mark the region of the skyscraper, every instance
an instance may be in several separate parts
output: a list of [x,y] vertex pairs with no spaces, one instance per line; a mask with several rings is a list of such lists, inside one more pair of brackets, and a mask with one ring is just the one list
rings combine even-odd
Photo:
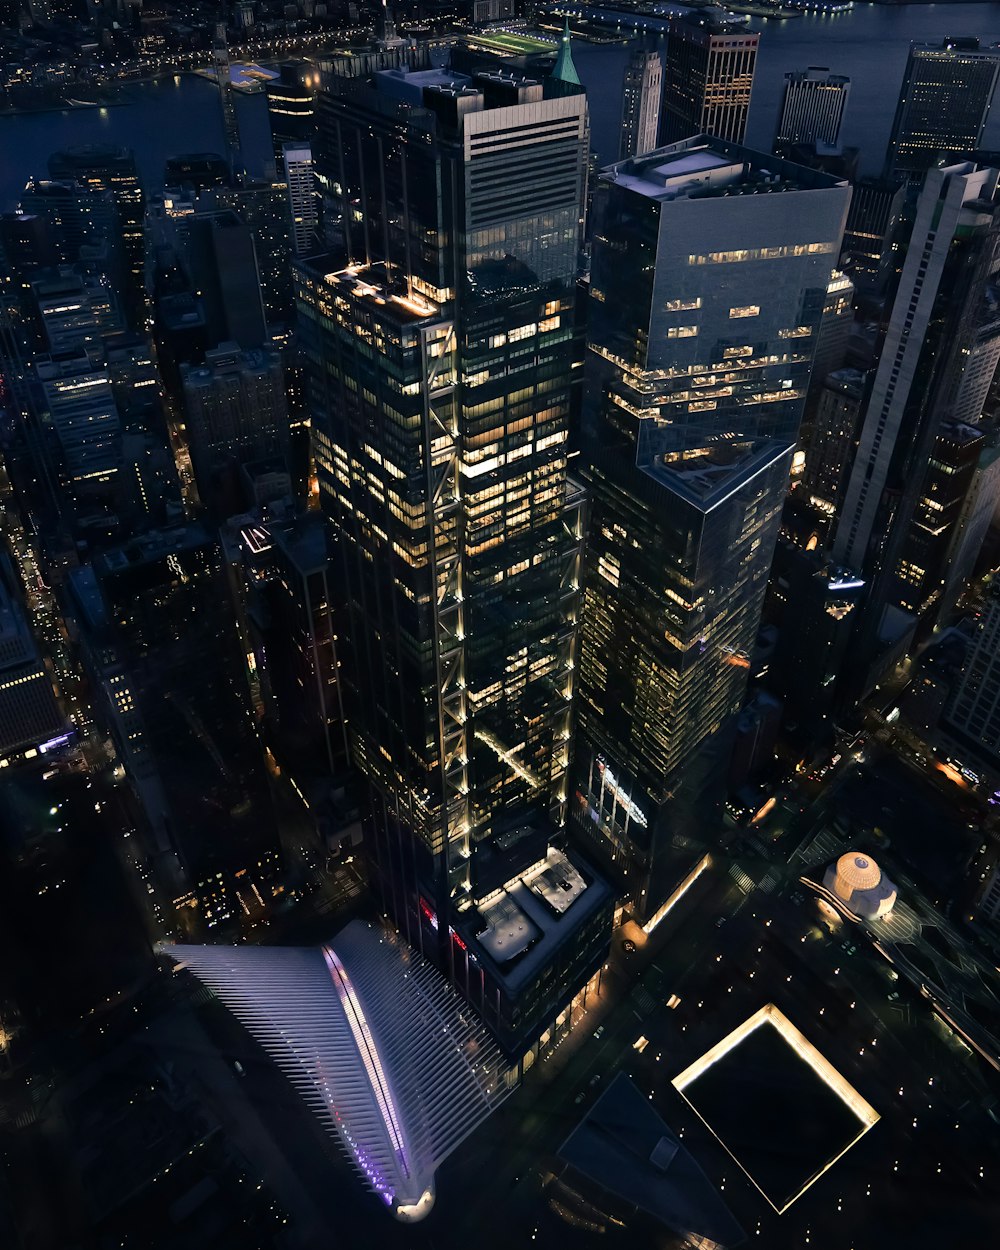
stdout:
[[646,50],[640,46],[630,56],[624,76],[619,154],[621,160],[656,148],[662,91],[662,64],[659,52]]
[[376,889],[407,940],[433,958],[473,1002],[512,1057],[555,1039],[569,1024],[573,999],[597,972],[607,947],[611,902],[609,887],[563,842],[584,500],[567,474],[567,440],[583,352],[574,314],[587,156],[587,107],[567,50],[545,82],[503,73],[385,70],[360,77],[333,77],[318,101],[317,165],[338,198],[344,253],[297,262],[299,318],[323,508],[331,520],[340,562],[340,635],[352,753],[373,794],[369,839]]
[[133,152],[127,148],[104,144],[92,144],[62,150],[51,155],[48,162],[50,177],[57,181],[71,181],[89,190],[110,192],[118,209],[122,242],[127,270],[124,292],[125,311],[133,329],[144,329],[145,304],[144,245],[143,221],[144,215],[144,197]]
[[288,190],[292,253],[299,255],[315,247],[318,222],[318,198],[313,165],[312,148],[306,143],[285,143],[282,149],[284,175]]
[[38,317],[42,324],[47,350],[58,354],[88,347],[99,348],[103,337],[121,333],[124,328],[117,299],[108,282],[80,265],[39,271],[30,283]]
[[283,146],[287,143],[296,146],[311,143],[315,127],[315,101],[320,78],[319,67],[308,63],[292,63],[279,66],[279,79],[268,81],[265,85],[266,100],[276,162],[280,160]]
[[224,21],[216,24],[213,45],[213,61],[220,98],[227,159],[232,173],[236,174],[242,171],[243,162],[238,114],[231,79],[231,71],[226,26]]
[[214,345],[231,339],[244,348],[258,347],[266,340],[267,333],[256,244],[251,228],[232,210],[197,212],[187,224],[186,261],[191,280],[202,299],[210,344]]
[[778,630],[777,642],[761,684],[783,701],[788,729],[794,728],[796,745],[805,756],[812,742],[830,742],[839,687],[838,682],[851,641],[858,605],[864,593],[864,581],[849,571],[838,568],[821,548],[808,550],[783,535],[777,541],[768,589],[766,620]]
[[950,544],[945,560],[944,582],[941,594],[943,613],[947,613],[954,605],[968,578],[972,576],[1000,496],[1000,432],[993,421],[981,426],[983,441],[976,467],[963,499],[960,514],[951,533]]
[[252,233],[257,260],[258,278],[267,324],[273,326],[288,321],[294,304],[290,269],[292,249],[292,233],[288,186],[285,181],[274,178],[255,179],[243,178],[236,187],[220,187],[199,196],[199,207],[215,205],[232,209]]
[[885,178],[919,184],[926,170],[942,156],[968,153],[979,147],[1000,69],[1000,52],[994,49],[980,50],[977,38],[943,40],[942,44],[912,43],[902,84],[885,163]]
[[187,436],[199,489],[205,502],[211,499],[214,489],[213,477],[228,465],[244,465],[253,461],[275,457],[284,461],[288,451],[289,423],[280,353],[268,347],[243,351],[234,343],[225,343],[207,352],[204,366],[181,366]]
[[916,616],[924,616],[938,604],[945,581],[953,540],[960,523],[965,498],[972,484],[984,446],[984,434],[977,427],[945,420],[938,429],[922,477],[908,533],[902,547],[898,569],[899,575],[898,604]]
[[812,507],[831,527],[838,512],[854,450],[865,386],[865,374],[853,369],[841,369],[827,375],[818,393],[813,424],[805,454],[805,468],[798,488]]
[[927,570],[914,552],[903,560],[919,501],[931,497],[921,490],[940,426],[959,392],[966,356],[975,344],[1000,229],[999,171],[966,163],[928,170],[916,207],[915,218],[879,362],[867,400],[855,456],[834,538],[833,555],[839,562],[864,574],[870,587],[862,618],[865,637],[859,640],[858,653],[873,661],[884,610],[900,603],[900,576],[913,585],[922,583]]
[[739,24],[704,17],[699,10],[670,22],[667,46],[663,99],[659,125],[660,143],[674,143],[698,134],[709,134],[736,143],[742,142],[745,133],[760,35]]
[[608,168],[598,182],[589,328],[583,454],[592,491],[580,650],[574,821],[617,872],[640,918],[652,918],[671,887],[669,853],[674,835],[711,841],[724,791],[724,726],[743,696],[833,259],[838,252],[850,191],[846,183],[703,135]]
[[841,257],[841,267],[848,272],[859,289],[880,295],[884,293],[893,271],[892,244],[904,198],[904,190],[887,180],[864,177],[854,183]]
[[804,70],[785,74],[785,88],[773,148],[780,155],[787,155],[794,144],[803,143],[833,147],[838,144],[850,88],[850,78],[830,73],[826,67],[810,67]]
[[94,367],[89,357],[82,353],[58,360],[40,358],[35,366],[44,399],[44,411],[59,441],[65,481],[72,494],[79,498],[108,495],[112,490],[121,467],[121,426],[109,376],[106,370]]

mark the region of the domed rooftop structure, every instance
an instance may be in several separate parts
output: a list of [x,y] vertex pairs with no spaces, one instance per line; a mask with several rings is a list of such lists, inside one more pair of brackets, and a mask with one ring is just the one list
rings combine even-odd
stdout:
[[824,886],[847,906],[854,913],[868,918],[885,915],[892,909],[896,899],[896,888],[882,873],[876,862],[865,853],[852,851],[843,855],[833,864],[828,867],[824,876]]
[[876,863],[866,856],[851,852],[840,857],[836,866],[836,872],[839,880],[849,884],[852,889],[869,889],[877,886],[881,878],[881,871]]

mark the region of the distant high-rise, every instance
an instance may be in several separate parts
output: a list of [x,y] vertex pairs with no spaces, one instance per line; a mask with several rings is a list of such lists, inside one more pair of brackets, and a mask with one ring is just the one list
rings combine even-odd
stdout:
[[199,212],[190,219],[187,229],[187,260],[192,283],[202,297],[210,345],[232,340],[244,348],[259,347],[266,339],[267,333],[256,247],[252,231],[233,210]]
[[656,148],[662,92],[662,65],[660,53],[639,47],[631,55],[624,74],[619,159],[625,159]]
[[221,22],[216,25],[213,43],[213,60],[217,83],[219,90],[227,157],[230,168],[234,174],[241,172],[243,162],[238,113],[231,78],[231,70],[225,22]]
[[[316,512],[294,518],[263,521],[253,515],[233,518],[226,525],[224,547],[237,606],[237,619],[246,655],[253,700],[266,724],[268,742],[280,765],[294,769],[298,785],[307,792],[321,779],[324,792],[349,769],[349,748],[342,701],[341,672],[333,613],[336,573],[325,519]],[[331,813],[325,807],[316,817],[329,823]]]
[[904,190],[893,182],[864,176],[855,182],[841,256],[841,267],[848,272],[858,288],[879,295],[885,292],[893,271],[892,243],[904,200]]
[[940,44],[912,43],[910,50],[885,161],[885,178],[918,184],[926,170],[943,156],[969,153],[979,147],[1000,69],[1000,50],[980,50],[977,38],[947,39]]
[[228,464],[242,465],[267,458],[286,459],[289,439],[289,423],[280,353],[267,347],[242,352],[235,343],[225,343],[207,352],[204,366],[181,366],[187,436],[199,488],[206,503],[213,493],[213,475]]
[[833,147],[838,145],[850,88],[850,78],[830,73],[826,67],[810,67],[804,70],[785,74],[785,88],[774,143],[775,153],[787,155],[795,144],[803,143]]
[[864,593],[864,581],[850,571],[838,568],[821,548],[807,549],[783,536],[778,539],[769,581],[766,614],[768,622],[778,628],[777,642],[761,684],[783,701],[786,724],[795,727],[796,743],[804,749],[809,741],[829,742],[839,689],[837,682],[850,647],[858,605]]
[[828,374],[843,367],[846,362],[849,341],[854,322],[854,284],[846,274],[834,269],[828,282],[825,302],[816,340],[811,386],[814,391],[820,387]]
[[257,261],[259,283],[267,325],[272,326],[289,321],[294,303],[291,275],[292,235],[289,190],[285,181],[274,178],[254,179],[242,178],[238,186],[217,188],[199,197],[199,210],[214,204],[232,209],[252,233]]
[[82,352],[75,356],[54,360],[40,358],[35,364],[44,400],[44,409],[58,439],[65,476],[69,490],[77,497],[91,497],[97,494],[108,495],[121,468],[121,425],[108,372],[93,365],[89,357]]
[[993,422],[980,427],[982,444],[976,466],[963,498],[959,515],[951,531],[950,542],[944,561],[943,587],[941,592],[942,612],[947,613],[953,606],[973,573],[1000,497],[1000,431]]
[[74,182],[31,179],[20,196],[20,208],[23,214],[40,216],[46,219],[49,245],[58,261],[65,263],[86,261],[105,274],[117,290],[124,286],[127,269],[123,246],[122,221],[115,194],[109,189],[84,185]]
[[192,187],[196,191],[218,186],[226,186],[231,180],[231,172],[225,159],[217,153],[207,152],[194,152],[181,154],[168,158],[164,165],[163,185],[168,188]]
[[812,428],[805,452],[805,466],[798,489],[808,500],[813,509],[831,526],[838,512],[854,451],[865,386],[865,374],[852,369],[843,369],[827,374],[818,393]]
[[122,242],[127,270],[124,291],[124,306],[130,325],[135,329],[145,329],[144,220],[144,196],[133,152],[127,148],[104,144],[92,144],[62,150],[51,155],[48,162],[49,176],[56,181],[71,181],[92,191],[110,191],[118,208]]
[[298,62],[279,66],[279,79],[268,81],[264,86],[276,162],[280,161],[283,147],[287,143],[296,147],[309,144],[314,136],[316,99],[320,78],[319,65]]
[[288,193],[291,228],[292,251],[294,255],[300,255],[316,247],[319,202],[314,171],[312,150],[308,144],[286,144],[282,148],[282,160]]
[[745,133],[760,35],[739,24],[706,18],[698,11],[670,22],[667,46],[663,97],[659,126],[660,143],[674,143],[699,134],[710,134],[731,142],[742,143]]
[[582,345],[575,316],[577,268],[583,220],[588,128],[585,100],[565,41],[552,80],[513,77],[510,73],[384,70],[362,77],[333,77],[318,99],[317,167],[340,197],[333,210],[343,223],[344,253],[297,262],[299,317],[322,506],[331,521],[338,558],[338,632],[353,757],[371,791],[370,854],[381,902],[411,943],[432,957],[465,993],[514,1058],[562,1035],[573,1003],[598,972],[607,949],[612,903],[609,887],[570,847],[564,850],[583,495],[568,476],[567,441],[581,374]]
[[899,578],[898,605],[917,616],[922,616],[938,604],[946,578],[953,540],[962,516],[964,501],[974,479],[985,442],[983,432],[977,427],[945,420],[938,430],[925,468],[913,511],[909,531],[902,546],[898,568]]
[[81,348],[99,348],[105,336],[119,334],[125,329],[117,298],[108,283],[81,266],[41,270],[30,282],[37,314],[41,321],[47,350],[56,354],[74,351]]
[[905,555],[915,525],[936,525],[928,515],[915,522],[917,508],[937,512],[924,484],[936,436],[960,389],[963,369],[981,323],[984,293],[989,284],[1000,227],[999,171],[965,163],[927,170],[873,385],[868,395],[859,440],[834,539],[833,554],[838,561],[863,573],[871,586],[864,610],[865,637],[858,649],[873,660],[885,608],[899,605],[903,581],[912,587],[924,584],[928,570],[913,549]]
[[582,457],[592,488],[580,650],[578,728],[573,812],[577,826],[619,871],[624,888],[642,919],[653,917],[674,884],[669,863],[673,835],[710,841],[719,826],[726,724],[743,696],[831,270],[839,247],[850,191],[846,183],[719,140],[699,137],[611,167],[598,182],[587,363],[589,407],[585,412]]

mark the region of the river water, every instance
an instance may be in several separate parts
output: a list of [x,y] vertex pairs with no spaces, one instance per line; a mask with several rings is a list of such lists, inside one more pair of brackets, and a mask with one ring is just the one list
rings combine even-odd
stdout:
[[[863,172],[876,172],[881,167],[910,40],[939,40],[945,36],[974,35],[986,44],[1000,41],[1000,3],[887,6],[856,4],[852,12],[836,16],[811,15],[783,22],[763,22],[747,138],[749,146],[770,149],[785,72],[820,64],[853,80],[843,133],[844,142],[861,148]],[[147,189],[159,187],[165,158],[178,152],[219,150],[224,139],[216,89],[211,82],[193,74],[130,85],[127,92],[134,103],[103,109],[83,109],[0,117],[0,210],[12,207],[29,174],[44,176],[46,156],[63,145],[111,140],[134,148]],[[573,55],[590,100],[594,146],[602,162],[616,158],[622,75],[627,55],[624,45],[589,45],[576,41]],[[246,158],[251,169],[261,170],[270,149],[264,96],[256,95],[238,97]],[[1000,148],[1000,103],[996,102],[983,140],[986,147]]]

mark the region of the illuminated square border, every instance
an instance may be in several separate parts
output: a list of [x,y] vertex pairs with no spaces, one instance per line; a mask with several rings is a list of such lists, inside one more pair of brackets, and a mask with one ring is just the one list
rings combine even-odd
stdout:
[[[880,1115],[849,1083],[775,1005],[768,1003],[673,1079],[672,1084],[699,1118],[775,1211],[781,1215],[878,1122]],[[766,1025],[773,1027],[782,1039],[812,1070],[856,1117],[860,1125],[858,1133],[821,1167],[806,1180],[802,1187],[780,1206],[767,1194],[748,1169],[711,1125],[685,1091],[696,1080],[755,1031]]]

